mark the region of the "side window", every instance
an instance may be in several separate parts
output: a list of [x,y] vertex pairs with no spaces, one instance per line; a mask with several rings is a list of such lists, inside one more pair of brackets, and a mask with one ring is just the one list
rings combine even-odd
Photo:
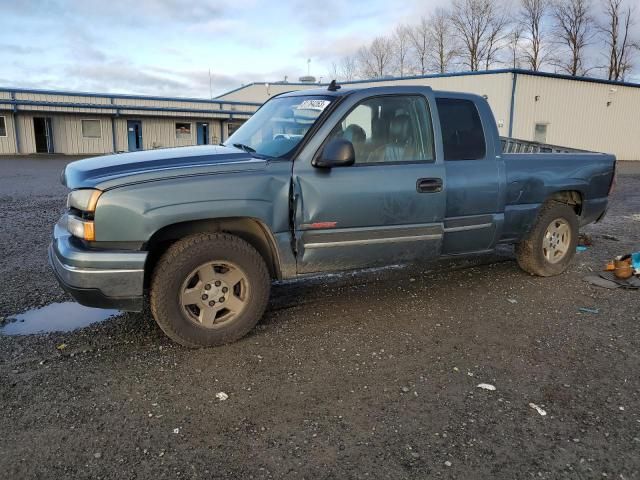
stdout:
[[395,162],[422,161],[430,162],[434,161],[433,133],[430,112],[426,100],[420,96],[383,96],[366,100],[356,106],[332,131],[329,138],[345,138],[353,144],[357,164],[391,163]]
[[444,155],[445,160],[475,160],[485,158],[486,152],[485,136],[479,114],[473,101],[449,98],[438,98],[436,102],[442,131]]

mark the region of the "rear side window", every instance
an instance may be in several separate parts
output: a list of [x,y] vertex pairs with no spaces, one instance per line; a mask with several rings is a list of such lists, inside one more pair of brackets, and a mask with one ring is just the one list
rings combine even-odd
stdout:
[[436,101],[442,133],[445,160],[469,160],[484,159],[486,152],[486,147],[483,127],[476,106],[472,101],[452,98],[438,98]]

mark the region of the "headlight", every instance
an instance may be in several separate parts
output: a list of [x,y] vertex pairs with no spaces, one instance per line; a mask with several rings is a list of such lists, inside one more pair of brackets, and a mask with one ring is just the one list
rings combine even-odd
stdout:
[[102,191],[94,189],[78,189],[70,192],[67,198],[67,207],[76,209],[85,212],[94,212],[99,198],[102,193]]
[[67,215],[67,228],[70,233],[74,236],[88,241],[95,241],[95,232],[94,225],[93,221],[89,221],[83,220],[73,215]]

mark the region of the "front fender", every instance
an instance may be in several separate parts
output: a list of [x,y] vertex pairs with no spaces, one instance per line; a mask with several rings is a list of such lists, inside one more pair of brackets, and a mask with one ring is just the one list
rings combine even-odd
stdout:
[[155,232],[169,225],[190,221],[234,217],[250,217],[259,220],[275,233],[288,231],[288,205],[290,164],[282,162],[280,168],[274,167],[261,172],[226,175],[182,177],[123,186],[106,191],[99,199],[95,215],[96,242],[147,242]]

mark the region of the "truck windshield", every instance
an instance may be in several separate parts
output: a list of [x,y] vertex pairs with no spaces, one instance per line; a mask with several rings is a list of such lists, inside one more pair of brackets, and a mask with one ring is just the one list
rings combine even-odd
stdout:
[[335,97],[323,96],[297,96],[291,97],[276,98],[267,102],[224,143],[225,146],[234,146],[248,152],[268,157],[285,157],[293,151]]

